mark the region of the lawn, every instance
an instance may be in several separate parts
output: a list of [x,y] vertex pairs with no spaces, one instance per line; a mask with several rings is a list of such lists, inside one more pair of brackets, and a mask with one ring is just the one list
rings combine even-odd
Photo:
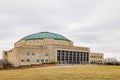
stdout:
[[53,68],[37,68],[27,69],[11,70],[1,70],[0,73],[0,80],[120,80],[120,66],[73,66],[71,67],[59,67],[55,68],[57,67]]

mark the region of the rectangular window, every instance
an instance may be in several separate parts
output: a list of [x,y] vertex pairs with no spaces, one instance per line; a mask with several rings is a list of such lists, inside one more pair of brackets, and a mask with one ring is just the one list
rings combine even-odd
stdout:
[[45,61],[46,62],[48,62],[47,58]]
[[26,59],[26,62],[30,62],[30,59]]
[[45,56],[48,56],[48,54],[45,54]]
[[32,53],[32,56],[35,56],[35,53]]
[[43,55],[45,54],[40,54],[41,57],[45,56]]
[[23,59],[21,59],[21,62],[25,62],[25,60]]
[[23,52],[19,55],[24,56],[25,56],[25,52],[24,54]]
[[7,55],[7,52],[5,52],[5,55]]
[[30,53],[28,52],[27,51],[26,56],[30,56]]
[[44,63],[44,59],[41,59],[41,62]]
[[39,63],[40,61],[41,60],[37,59],[36,62]]
[[36,53],[36,56],[39,56],[39,53]]
[[35,63],[37,61],[34,59],[32,59],[32,63]]

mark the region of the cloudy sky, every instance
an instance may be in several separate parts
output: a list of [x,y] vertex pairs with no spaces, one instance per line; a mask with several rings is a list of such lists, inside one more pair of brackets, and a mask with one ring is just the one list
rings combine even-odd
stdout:
[[29,34],[46,31],[57,33],[65,36],[71,40],[75,42],[73,43],[78,46],[90,47],[92,52],[100,52],[105,54],[105,57],[115,57],[116,54],[116,58],[120,59],[120,0],[0,0],[0,59],[3,50],[8,50],[12,48],[13,48],[15,42],[16,42],[25,36]]

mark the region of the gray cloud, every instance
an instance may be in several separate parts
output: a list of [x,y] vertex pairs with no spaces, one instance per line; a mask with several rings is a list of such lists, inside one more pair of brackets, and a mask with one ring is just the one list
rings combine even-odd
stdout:
[[1,43],[0,48],[1,54],[3,50],[8,50],[12,48],[15,42],[16,42],[25,36],[30,34],[39,32],[44,31],[48,31],[58,33],[67,37],[75,42],[75,45],[90,47],[92,51],[101,52],[105,53],[105,57],[113,57],[114,53],[120,54],[119,48],[120,48],[119,43],[120,45],[120,37],[119,33],[120,29],[120,4],[119,6],[120,1],[118,0],[99,0],[101,1],[95,0],[43,0],[0,0],[0,45]]

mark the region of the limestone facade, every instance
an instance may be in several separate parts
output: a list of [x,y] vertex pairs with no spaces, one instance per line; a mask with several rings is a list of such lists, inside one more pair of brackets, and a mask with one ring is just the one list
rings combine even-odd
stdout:
[[[14,44],[14,48],[8,51],[3,51],[3,58],[2,58],[4,63],[10,63],[14,66],[16,67],[20,66],[31,65],[39,65],[43,63],[57,62],[59,64],[90,64],[91,61],[99,61],[99,63],[103,63],[103,56],[105,55],[98,53],[91,53],[90,48],[86,47],[82,47],[74,46],[72,41],[60,40],[53,39],[47,38],[43,38],[45,39],[29,40],[21,40],[17,42]],[[94,57],[95,55],[95,59]]]
[[104,57],[103,53],[97,53],[91,52],[90,55],[90,62],[91,64],[98,63],[104,63],[103,60],[104,62]]

